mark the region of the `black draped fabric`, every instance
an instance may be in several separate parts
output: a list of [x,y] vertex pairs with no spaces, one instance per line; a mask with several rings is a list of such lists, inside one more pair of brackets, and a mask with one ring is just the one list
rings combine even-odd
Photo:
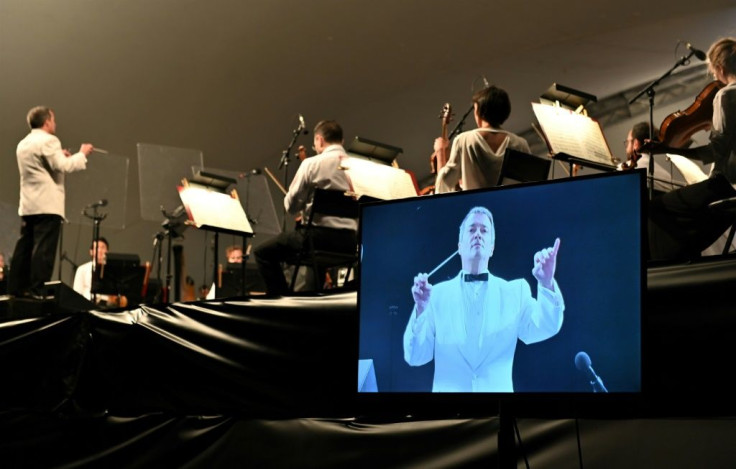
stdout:
[[164,411],[192,414],[229,414],[272,418],[350,415],[350,397],[354,389],[344,373],[356,368],[354,359],[356,327],[355,294],[273,300],[269,299],[146,306],[114,315],[107,313],[91,313],[90,320],[94,332],[85,368],[88,379],[81,382],[78,398],[83,406],[126,415],[152,411]]
[[[394,409],[393,418],[375,417],[371,420],[355,414],[357,312],[355,292],[315,296],[275,298],[259,297],[238,300],[150,305],[127,311],[90,312],[19,302],[0,311],[0,377],[0,466],[5,467],[316,467],[496,467],[498,460],[499,417],[422,420]],[[645,322],[645,397],[636,408],[600,419],[587,418],[576,422],[564,416],[546,420],[521,412],[518,426],[522,444],[517,446],[519,464],[525,455],[534,468],[578,467],[577,429],[585,466],[600,468],[679,467],[731,467],[736,460],[734,402],[726,383],[733,358],[732,342],[736,313],[728,294],[736,284],[736,270],[733,258],[721,261],[650,269]]]

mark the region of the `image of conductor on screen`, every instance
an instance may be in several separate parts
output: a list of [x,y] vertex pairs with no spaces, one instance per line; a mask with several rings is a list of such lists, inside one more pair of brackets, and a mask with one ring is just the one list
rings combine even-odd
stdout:
[[512,371],[517,339],[529,344],[540,342],[556,335],[562,327],[564,307],[562,294],[555,278],[556,263],[561,239],[555,239],[553,246],[542,249],[534,254],[532,273],[537,281],[537,297],[533,298],[528,281],[521,279],[508,281],[490,274],[488,265],[495,248],[495,228],[492,214],[486,207],[473,207],[460,225],[458,247],[463,269],[456,277],[433,286],[429,281],[429,274],[421,273],[416,275],[411,291],[415,304],[404,333],[403,344],[405,361],[412,366],[426,365],[434,358],[433,392],[513,392]]

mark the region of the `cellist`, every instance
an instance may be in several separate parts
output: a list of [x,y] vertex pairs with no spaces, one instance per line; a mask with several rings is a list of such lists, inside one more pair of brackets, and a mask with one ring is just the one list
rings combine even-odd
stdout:
[[677,189],[652,199],[649,208],[649,221],[648,226],[650,258],[654,260],[688,260],[699,257],[702,251],[712,244],[733,222],[733,216],[708,209],[710,203],[736,196],[736,37],[727,37],[714,41],[707,53],[709,71],[717,81],[725,85],[714,95],[711,128],[708,145],[682,149],[673,148],[662,142],[647,142],[641,151],[652,153],[675,153],[713,165],[709,179]]

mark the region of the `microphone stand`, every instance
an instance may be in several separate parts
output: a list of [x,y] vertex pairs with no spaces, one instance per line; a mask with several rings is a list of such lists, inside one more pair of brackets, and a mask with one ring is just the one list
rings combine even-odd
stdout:
[[157,264],[156,278],[157,278],[159,289],[155,294],[153,298],[154,303],[162,302],[163,288],[163,284],[161,281],[161,268],[163,260],[162,243],[166,236],[166,231],[159,231],[154,237],[153,245],[152,262]]
[[465,113],[452,131],[448,136],[448,140],[450,140],[463,131],[464,123],[468,116],[474,109],[474,105],[471,105],[469,109]]
[[[695,55],[695,51],[691,50],[689,54],[680,59],[666,72],[660,77],[651,83],[630,100],[628,104],[632,104],[645,94],[649,97],[649,140],[654,141],[654,123],[653,118],[655,91],[655,87],[664,79],[670,76],[678,67],[686,65],[690,63],[690,58]],[[648,191],[650,201],[653,197],[654,179],[654,155],[650,154],[648,166]]]
[[[100,238],[100,224],[107,216],[107,214],[98,214],[98,204],[94,204],[90,207],[94,210],[92,215],[87,213],[87,207],[82,212],[84,216],[93,220],[93,225],[92,244],[93,248],[92,265],[92,269],[91,290],[94,290],[94,282],[97,276],[98,266],[97,256],[98,252],[98,242]],[[96,292],[91,292],[92,303],[96,303],[97,296]]]
[[[284,187],[288,187],[288,168],[290,160],[290,154],[298,138],[302,133],[305,130],[301,124],[293,131],[292,139],[288,146],[286,150],[283,151],[278,169],[285,168],[284,177]],[[284,207],[284,214],[282,224],[282,230],[285,230],[286,222],[286,210]]]

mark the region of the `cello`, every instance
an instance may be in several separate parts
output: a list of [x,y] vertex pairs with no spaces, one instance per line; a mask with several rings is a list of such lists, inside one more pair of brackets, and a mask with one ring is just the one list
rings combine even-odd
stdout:
[[[452,111],[450,103],[445,103],[440,114],[441,124],[441,139],[447,139],[447,127],[452,119]],[[438,170],[439,170],[438,163],[440,156],[446,161],[445,155],[439,155],[439,152],[435,151],[430,157],[430,166],[431,174],[436,175]],[[424,188],[420,191],[420,195],[430,195],[434,193],[434,185],[431,185]]]

